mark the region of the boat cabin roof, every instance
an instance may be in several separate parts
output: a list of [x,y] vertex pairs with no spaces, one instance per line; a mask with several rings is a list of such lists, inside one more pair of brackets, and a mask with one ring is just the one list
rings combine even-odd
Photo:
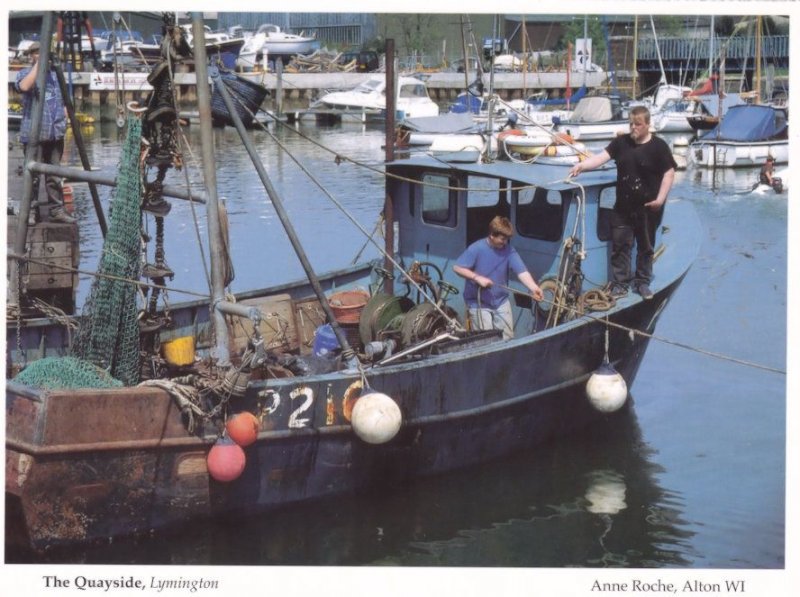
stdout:
[[541,162],[534,165],[523,165],[508,161],[496,161],[488,163],[456,162],[450,163],[429,155],[416,155],[406,159],[396,160],[387,165],[387,171],[410,169],[421,171],[435,171],[440,174],[458,174],[516,181],[523,184],[540,186],[556,190],[577,189],[576,183],[585,186],[610,184],[616,180],[616,168],[611,161],[601,168],[583,173],[573,182],[566,182],[571,164]]

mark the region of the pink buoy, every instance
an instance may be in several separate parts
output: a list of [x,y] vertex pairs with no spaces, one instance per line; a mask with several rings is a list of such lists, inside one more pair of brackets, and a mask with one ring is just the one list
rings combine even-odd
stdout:
[[207,459],[207,465],[209,473],[216,481],[223,482],[230,482],[238,478],[242,473],[245,467],[246,461],[245,453],[241,447],[228,438],[220,438],[210,450]]
[[226,425],[226,430],[228,435],[234,442],[240,446],[245,447],[254,443],[258,437],[259,425],[258,419],[250,412],[244,411],[234,415],[227,420]]

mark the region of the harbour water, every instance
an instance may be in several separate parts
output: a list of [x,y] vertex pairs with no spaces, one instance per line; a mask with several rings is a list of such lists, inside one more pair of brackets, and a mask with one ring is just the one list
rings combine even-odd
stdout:
[[[578,568],[782,569],[785,563],[787,304],[787,195],[751,193],[757,171],[719,172],[679,171],[669,200],[694,203],[706,233],[698,259],[662,316],[631,391],[635,406],[625,421],[497,462],[374,494],[338,498],[249,518],[198,523],[137,539],[35,554],[6,549],[6,563],[180,565],[250,565]],[[302,271],[261,184],[233,129],[215,130],[219,195],[226,198],[236,273],[233,289],[239,291],[301,277]],[[366,230],[374,230],[383,202],[383,129],[347,123],[323,128],[310,123],[293,129],[270,127],[277,137]],[[365,246],[366,239],[265,131],[255,131],[253,138],[317,271],[348,265]],[[166,256],[176,274],[172,287],[199,292],[208,291],[196,239],[205,236],[205,207],[175,200],[166,221]],[[95,269],[101,240],[86,186],[75,183],[75,198],[82,239],[81,268]],[[111,122],[85,131],[92,165],[115,169],[123,136]],[[202,176],[187,150],[188,177],[199,186]],[[184,131],[197,155],[199,134],[196,128]],[[72,145],[62,161],[78,165],[77,153]],[[172,172],[168,180],[178,185],[185,174]],[[107,209],[110,190],[104,187],[100,193]],[[189,298],[171,291],[171,302]],[[88,277],[78,301],[86,300]],[[367,244],[364,254],[373,256],[377,251]]]

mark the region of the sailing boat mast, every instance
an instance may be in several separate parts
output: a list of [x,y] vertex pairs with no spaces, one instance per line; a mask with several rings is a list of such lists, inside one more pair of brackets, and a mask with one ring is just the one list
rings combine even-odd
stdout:
[[666,76],[659,45],[653,18],[650,14],[650,21],[654,39],[657,56],[661,75],[660,81],[663,85],[667,83]]
[[757,104],[761,103],[761,56],[762,34],[762,18],[759,14],[756,18],[755,33],[755,79],[754,90],[756,91],[755,102]]
[[637,87],[638,67],[638,15],[634,15],[634,27],[633,50],[633,67],[632,84],[631,95],[635,98],[637,94],[636,91]]
[[465,90],[469,88],[470,84],[469,75],[469,59],[467,46],[466,37],[464,29],[465,25],[464,21],[464,17],[463,13],[460,17],[461,23],[461,36],[463,56],[464,64],[465,86]]

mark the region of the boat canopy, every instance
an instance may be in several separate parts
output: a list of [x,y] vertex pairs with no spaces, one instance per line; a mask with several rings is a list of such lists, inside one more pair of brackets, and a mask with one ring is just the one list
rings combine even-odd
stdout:
[[710,94],[695,96],[692,99],[699,101],[702,105],[704,112],[712,116],[717,117],[721,114],[725,114],[729,108],[733,106],[745,104],[745,102],[738,93],[734,93],[724,95],[720,100],[719,94]]
[[602,122],[621,118],[619,110],[608,96],[596,96],[594,97],[585,97],[579,101],[572,114],[569,122]]
[[415,132],[445,134],[468,133],[483,132],[483,127],[475,123],[471,114],[467,113],[455,113],[451,112],[434,116],[430,116],[404,119],[401,125],[405,128]]
[[[538,106],[565,105],[567,104],[568,98],[564,96],[560,98],[538,99],[533,99],[529,98],[527,101],[528,104]],[[570,103],[574,103],[578,102],[585,97],[588,92],[588,88],[583,84],[577,91],[573,93],[569,99]]]
[[752,142],[788,138],[788,122],[786,110],[766,105],[755,105],[745,104],[731,107],[717,126],[701,138],[705,140],[722,140],[744,142]]

